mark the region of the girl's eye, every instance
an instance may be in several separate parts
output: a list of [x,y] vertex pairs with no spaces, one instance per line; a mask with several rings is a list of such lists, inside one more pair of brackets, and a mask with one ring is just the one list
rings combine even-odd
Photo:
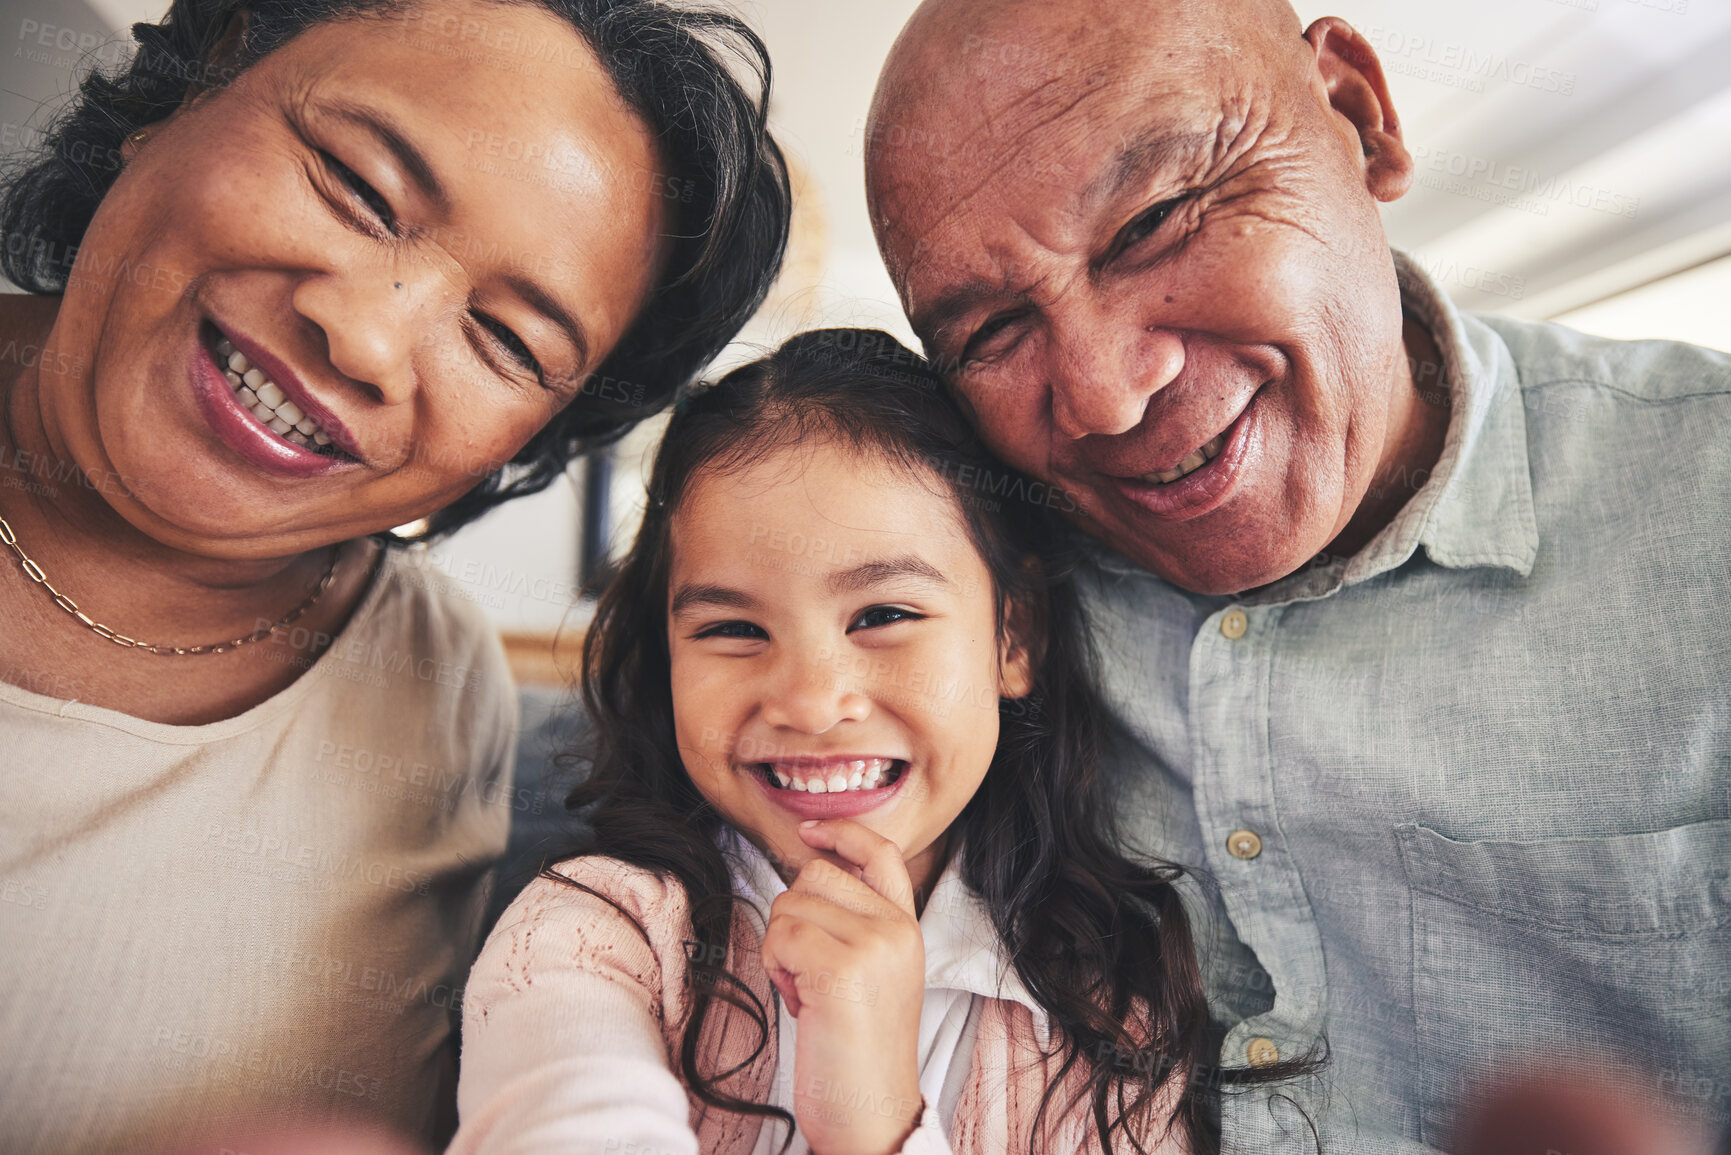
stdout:
[[386,230],[395,233],[396,219],[388,201],[353,170],[328,153],[321,153],[326,163],[355,196],[377,219]]
[[498,320],[483,313],[477,311],[472,314],[478,323],[508,355],[522,367],[530,371],[544,384],[545,376],[540,364],[523,341],[511,330]]
[[715,624],[705,628],[693,636],[699,640],[715,637],[754,640],[767,639],[767,633],[760,627],[750,622],[742,621],[729,621]]
[[849,628],[850,634],[853,630],[878,628],[903,621],[920,621],[924,616],[903,608],[891,606],[873,606],[862,612]]

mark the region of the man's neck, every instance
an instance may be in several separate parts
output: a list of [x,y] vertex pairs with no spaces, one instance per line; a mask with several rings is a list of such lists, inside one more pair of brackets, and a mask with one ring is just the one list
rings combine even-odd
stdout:
[[1425,326],[1408,317],[1403,325],[1404,362],[1396,369],[1397,377],[1391,390],[1387,434],[1381,460],[1370,485],[1349,522],[1328,546],[1327,553],[1339,557],[1353,556],[1375,538],[1426,483],[1440,454],[1448,431],[1452,401],[1441,352]]

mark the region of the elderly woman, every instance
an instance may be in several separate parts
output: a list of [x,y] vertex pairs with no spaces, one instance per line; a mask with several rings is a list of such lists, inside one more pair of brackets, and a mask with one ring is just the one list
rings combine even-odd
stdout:
[[[757,38],[731,18],[655,0],[263,0],[252,6],[179,0],[161,25],[134,27],[141,48],[122,74],[90,76],[38,159],[4,190],[5,273],[35,295],[0,298],[0,781],[0,1148],[10,1153],[145,1150],[174,1136],[235,1134],[272,1117],[373,1119],[426,1142],[439,1134],[454,1054],[449,1023],[472,952],[488,866],[502,849],[511,812],[515,700],[497,640],[470,608],[404,557],[387,530],[425,518],[439,534],[556,477],[580,450],[617,435],[701,370],[759,304],[781,259],[790,202],[779,153],[763,131],[769,65]],[[743,61],[765,90],[749,93],[729,69]]]

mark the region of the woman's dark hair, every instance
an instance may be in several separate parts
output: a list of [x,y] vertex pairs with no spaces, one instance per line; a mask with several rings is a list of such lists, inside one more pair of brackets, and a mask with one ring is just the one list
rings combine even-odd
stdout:
[[690,898],[694,939],[707,947],[692,958],[691,1007],[680,1052],[680,1073],[698,1099],[722,1109],[786,1119],[785,1111],[728,1097],[713,1086],[729,1073],[699,1070],[698,1044],[705,1016],[717,997],[747,1012],[767,1038],[771,1023],[759,1000],[724,967],[734,904],[728,868],[715,840],[724,819],[692,785],[676,745],[666,624],[672,522],[695,477],[735,470],[783,447],[825,439],[892,463],[948,490],[993,581],[999,629],[1024,629],[1037,666],[1030,695],[1000,702],[1001,735],[985,780],[957,820],[963,879],[980,895],[1022,980],[1049,1014],[1063,1045],[1062,1074],[1043,1099],[1034,1135],[1063,1077],[1081,1063],[1103,1149],[1110,1153],[1120,1130],[1141,1150],[1161,1090],[1174,1077],[1190,1084],[1171,1125],[1188,1131],[1194,1152],[1217,1147],[1217,1091],[1232,1084],[1269,1082],[1310,1069],[1306,1060],[1265,1068],[1215,1069],[1210,1053],[1217,1036],[1208,1013],[1190,925],[1175,885],[1182,868],[1124,853],[1099,766],[1105,721],[1067,533],[1056,514],[1067,495],[1012,471],[991,456],[927,363],[883,332],[824,329],[797,336],[774,353],[685,398],[677,408],[654,462],[643,528],[600,604],[585,643],[583,693],[594,727],[593,769],[567,800],[592,829],[582,848],[677,879]]
[[[610,387],[587,389],[521,450],[511,464],[432,517],[427,537],[448,533],[508,499],[544,489],[581,453],[611,441],[663,406],[710,362],[759,307],[780,267],[791,217],[791,196],[783,156],[765,129],[772,67],[757,35],[730,13],[663,0],[499,0],[538,6],[562,18],[590,43],[623,97],[644,119],[658,144],[672,189],[672,245],[668,264],[637,320],[590,378]],[[64,290],[77,247],[119,170],[120,146],[128,133],[172,114],[195,84],[202,90],[231,82],[241,71],[318,23],[412,10],[410,0],[174,0],[161,24],[133,24],[138,50],[119,71],[94,70],[81,81],[78,95],[47,130],[39,151],[8,174],[0,204],[0,271],[27,292],[54,293]],[[242,9],[250,15],[232,62],[219,57],[219,46]],[[750,76],[754,92],[735,77],[729,62]]]

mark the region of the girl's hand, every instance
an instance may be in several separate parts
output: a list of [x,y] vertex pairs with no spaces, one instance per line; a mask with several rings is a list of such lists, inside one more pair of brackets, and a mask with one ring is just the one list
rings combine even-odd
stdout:
[[773,904],[762,951],[765,969],[798,1022],[794,1074],[794,1111],[799,1128],[815,1155],[892,1155],[919,1123],[918,1030],[924,991],[924,950],[906,866],[895,844],[851,819],[803,822],[798,831],[807,845],[836,854],[852,871],[824,858],[812,859]]

